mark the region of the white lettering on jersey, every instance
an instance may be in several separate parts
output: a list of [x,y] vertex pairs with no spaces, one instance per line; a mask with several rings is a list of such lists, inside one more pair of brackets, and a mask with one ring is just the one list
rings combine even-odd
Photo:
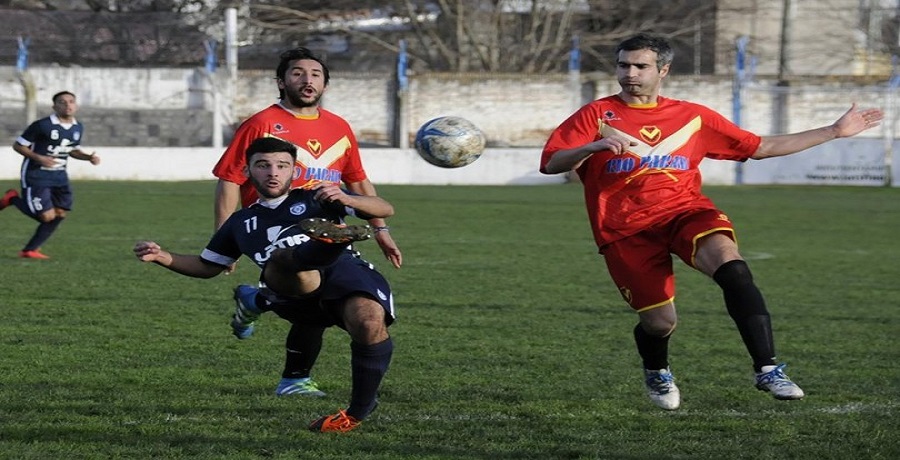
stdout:
[[255,253],[253,257],[256,263],[261,265],[268,261],[274,251],[297,246],[311,240],[309,236],[304,234],[290,235],[283,237],[279,235],[282,230],[281,226],[267,228],[267,234],[270,238],[271,244],[267,246],[262,252]]

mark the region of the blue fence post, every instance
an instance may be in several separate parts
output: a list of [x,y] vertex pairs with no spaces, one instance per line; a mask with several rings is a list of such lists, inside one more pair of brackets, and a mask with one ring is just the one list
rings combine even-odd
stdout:
[[[736,125],[741,126],[742,122],[742,90],[745,78],[746,56],[746,49],[749,39],[747,36],[740,36],[736,41],[735,76],[733,84],[732,99],[732,120]],[[740,186],[743,182],[743,163],[737,162],[735,168],[735,184]]]
[[409,119],[407,107],[409,82],[407,74],[408,68],[408,60],[406,40],[400,39],[399,44],[397,63],[397,93],[396,95],[397,107],[395,111],[396,116],[395,125],[396,146],[402,149],[409,148]]
[[574,35],[572,39],[572,48],[569,54],[569,58],[568,69],[571,72],[576,72],[580,71],[580,40],[578,35]]
[[28,63],[28,47],[30,43],[30,38],[24,38],[19,35],[18,40],[17,62],[16,63],[17,71],[23,72],[27,69]]
[[217,66],[217,56],[216,52],[217,46],[217,41],[211,39],[204,41],[204,47],[206,52],[205,59],[205,67],[207,72],[211,74],[216,72]]
[[401,39],[399,42],[399,46],[397,66],[397,70],[398,88],[402,91],[408,89],[408,79],[407,75],[408,63],[408,59],[405,40]]
[[884,185],[888,187],[893,186],[893,171],[894,141],[896,133],[895,125],[896,113],[896,95],[897,91],[900,86],[900,69],[898,69],[898,55],[892,55],[892,74],[888,84],[885,111],[885,115],[883,132],[885,153],[883,162],[884,164]]

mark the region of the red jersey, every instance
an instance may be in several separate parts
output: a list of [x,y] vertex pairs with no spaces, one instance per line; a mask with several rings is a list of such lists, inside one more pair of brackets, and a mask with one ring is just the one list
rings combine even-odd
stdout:
[[702,105],[660,97],[655,104],[630,106],[617,96],[609,96],[585,105],[566,120],[552,133],[543,150],[540,165],[541,172],[546,173],[545,166],[555,152],[575,148],[614,134],[626,137],[638,143],[623,154],[615,155],[609,150],[600,151],[587,158],[576,170],[583,184],[585,201],[595,241],[600,248],[609,243],[639,232],[687,210],[714,208],[712,202],[701,193],[700,161],[706,158],[746,161],[757,149],[761,140],[759,136],[740,128],[719,114]]
[[343,118],[320,108],[317,116],[312,117],[297,115],[278,104],[274,104],[244,121],[236,132],[234,138],[212,171],[217,178],[241,185],[241,203],[244,208],[257,200],[256,191],[243,172],[246,162],[246,150],[252,141],[260,137],[275,137],[294,144],[298,150],[292,184],[293,189],[322,182],[345,183],[359,182],[367,178],[360,156],[358,143],[348,123]]

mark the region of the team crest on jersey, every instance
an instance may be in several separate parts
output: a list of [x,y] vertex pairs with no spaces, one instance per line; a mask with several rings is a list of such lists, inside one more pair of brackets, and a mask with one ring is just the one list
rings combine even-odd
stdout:
[[662,132],[658,127],[654,126],[643,126],[639,131],[641,138],[650,144],[654,144],[660,141]]
[[305,203],[297,203],[290,207],[289,211],[292,215],[296,215],[298,216],[304,214],[306,211],[306,207]]
[[307,141],[307,146],[310,152],[317,156],[320,152],[322,147],[321,143],[316,139],[311,139]]

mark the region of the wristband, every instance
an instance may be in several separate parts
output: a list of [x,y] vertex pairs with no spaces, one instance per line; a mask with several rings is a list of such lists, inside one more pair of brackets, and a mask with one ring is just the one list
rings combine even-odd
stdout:
[[374,233],[384,232],[388,232],[390,229],[390,227],[388,226],[376,226],[378,227],[374,227]]

